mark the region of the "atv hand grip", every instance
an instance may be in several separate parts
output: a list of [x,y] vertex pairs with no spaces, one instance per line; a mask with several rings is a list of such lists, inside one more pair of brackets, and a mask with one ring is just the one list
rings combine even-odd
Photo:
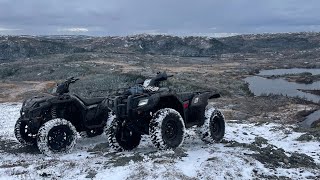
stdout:
[[70,83],[74,83],[80,79],[78,78],[75,79],[74,77],[70,78],[69,81]]

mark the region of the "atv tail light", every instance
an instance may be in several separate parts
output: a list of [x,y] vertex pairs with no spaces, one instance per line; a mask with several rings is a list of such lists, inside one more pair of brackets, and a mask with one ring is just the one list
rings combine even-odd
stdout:
[[139,101],[138,106],[143,106],[147,104],[148,104],[148,99],[143,99]]
[[189,102],[184,102],[183,105],[184,109],[187,109],[189,106]]

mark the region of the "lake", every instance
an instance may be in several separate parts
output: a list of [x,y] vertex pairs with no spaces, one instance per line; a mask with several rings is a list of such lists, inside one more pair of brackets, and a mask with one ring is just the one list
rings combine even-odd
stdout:
[[[304,69],[294,68],[292,69],[282,69],[266,70],[260,71],[260,73],[255,76],[248,77],[243,80],[249,84],[249,88],[252,93],[257,96],[273,94],[299,98],[316,103],[320,103],[320,96],[300,91],[301,90],[320,90],[320,81],[314,82],[311,84],[304,84],[293,82],[288,81],[283,78],[269,79],[263,76],[273,76],[289,74],[298,74],[307,72],[313,75],[320,75],[320,69]],[[303,126],[310,127],[312,123],[320,118],[320,110],[310,114],[302,124]]]

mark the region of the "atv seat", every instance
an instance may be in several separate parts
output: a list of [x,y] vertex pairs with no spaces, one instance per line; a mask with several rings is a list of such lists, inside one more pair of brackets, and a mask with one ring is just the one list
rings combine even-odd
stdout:
[[166,87],[163,87],[159,88],[159,91],[162,92],[168,92],[169,90],[170,89]]
[[193,96],[194,98],[194,93],[190,92],[187,92],[183,93],[179,93],[178,96],[180,99],[180,100],[184,102],[185,101],[192,100]]
[[90,98],[83,98],[76,95],[75,95],[78,99],[82,101],[86,106],[88,106],[100,103],[106,98],[102,97]]

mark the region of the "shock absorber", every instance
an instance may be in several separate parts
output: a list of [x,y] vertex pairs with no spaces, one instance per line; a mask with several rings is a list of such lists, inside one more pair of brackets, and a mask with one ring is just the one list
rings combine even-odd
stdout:
[[52,107],[54,108],[51,108],[51,113],[52,119],[58,118],[57,117],[56,107]]

